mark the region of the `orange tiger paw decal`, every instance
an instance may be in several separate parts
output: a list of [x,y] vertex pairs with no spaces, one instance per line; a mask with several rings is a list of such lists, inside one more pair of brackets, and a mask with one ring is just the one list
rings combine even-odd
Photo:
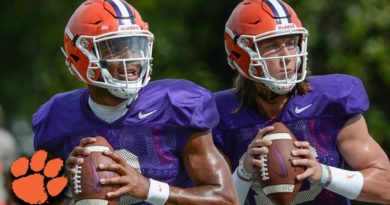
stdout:
[[[63,161],[59,158],[54,159],[50,160],[46,163],[46,161],[48,154],[45,150],[40,150],[35,152],[30,161],[25,157],[22,157],[13,162],[11,166],[11,173],[15,178],[12,183],[12,189],[16,196],[20,199],[29,204],[42,204],[48,202],[48,196],[54,197],[61,193],[67,185],[68,181],[66,177],[62,176],[58,176],[63,166]],[[33,174],[26,175],[30,168]],[[47,183],[45,184],[45,179],[49,179]]]

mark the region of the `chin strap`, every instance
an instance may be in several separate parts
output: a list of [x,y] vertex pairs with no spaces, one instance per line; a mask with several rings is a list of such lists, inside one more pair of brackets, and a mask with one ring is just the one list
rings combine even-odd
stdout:
[[288,83],[280,84],[267,81],[262,82],[267,86],[267,88],[271,90],[274,93],[280,95],[286,94],[290,92],[295,87],[296,83]]

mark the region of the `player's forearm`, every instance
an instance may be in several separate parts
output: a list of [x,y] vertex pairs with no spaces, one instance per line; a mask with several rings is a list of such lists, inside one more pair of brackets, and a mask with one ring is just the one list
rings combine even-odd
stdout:
[[205,186],[201,186],[192,188],[184,189],[179,188],[170,186],[170,193],[169,198],[166,204],[171,205],[175,204],[198,205],[200,204],[205,205],[218,205],[222,204],[231,205],[236,205],[237,203],[234,190],[229,190],[225,188],[221,185],[209,185]]
[[378,203],[389,204],[390,202],[390,192],[387,190],[390,190],[390,170],[387,170],[375,168],[368,168],[370,169],[360,170],[363,174],[364,178],[364,182],[362,190],[360,194],[357,199],[357,200],[362,201]]
[[[386,170],[382,168],[369,168],[357,171],[351,171],[333,167],[327,166],[328,173],[325,180],[321,179],[321,182],[324,186],[324,188],[353,200],[356,200],[369,202],[389,204],[390,202],[390,194],[388,191],[390,188],[390,171]],[[322,181],[327,181],[324,183]]]

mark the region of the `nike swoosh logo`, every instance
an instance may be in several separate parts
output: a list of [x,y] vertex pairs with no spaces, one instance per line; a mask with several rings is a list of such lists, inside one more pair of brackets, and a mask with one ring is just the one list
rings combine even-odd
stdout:
[[350,175],[346,175],[347,180],[350,180],[356,175],[354,174]]
[[288,176],[288,171],[283,159],[283,158],[277,146],[275,146],[276,152],[277,157],[280,165],[280,170],[276,173],[279,177],[284,178]]
[[143,119],[151,115],[158,110],[153,110],[153,111],[145,113],[142,113],[142,111],[138,113],[138,117],[139,119]]
[[300,108],[297,106],[295,109],[295,113],[299,114],[300,113],[304,111],[313,105],[311,104],[305,106],[304,107]]

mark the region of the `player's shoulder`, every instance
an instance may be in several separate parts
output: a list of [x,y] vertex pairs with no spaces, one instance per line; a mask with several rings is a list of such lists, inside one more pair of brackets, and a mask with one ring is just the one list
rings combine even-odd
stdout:
[[215,92],[214,94],[215,98],[222,101],[225,100],[229,99],[233,99],[237,98],[236,91],[235,87],[230,89],[224,90]]
[[[363,88],[362,81],[358,78],[354,76],[345,74],[329,74],[327,75],[320,75],[310,76],[309,75],[308,80],[311,85],[317,92],[327,93],[330,91],[339,90],[347,91],[351,89],[362,88]],[[334,94],[336,93],[331,93]]]
[[218,128],[225,129],[234,129],[246,127],[259,122],[259,119],[263,120],[261,116],[255,109],[242,105],[241,100],[237,93],[237,88],[233,88],[213,93],[216,102],[217,108],[220,118],[220,123]]
[[208,90],[201,86],[191,81],[183,79],[161,79],[163,80],[158,80],[150,82],[147,87],[150,89],[157,88],[160,90],[162,89],[165,90],[174,90],[192,92],[209,92]]
[[233,89],[222,90],[224,91],[219,91],[214,93],[214,96],[219,112],[226,112],[230,113],[240,107],[240,100],[238,96],[235,88],[231,88]]
[[182,101],[195,100],[194,103],[198,99],[207,98],[211,98],[212,95],[210,91],[199,85],[193,82],[187,80],[179,79],[164,79],[150,82],[141,92],[141,96],[155,96],[154,99],[160,100],[164,98],[169,98],[173,102],[178,102]]
[[291,112],[302,117],[313,116],[347,116],[364,113],[368,109],[369,105],[368,97],[362,82],[359,78],[350,75],[340,74],[332,74],[328,75],[308,76],[308,81],[313,89],[307,95],[301,95],[291,98],[290,106]]
[[212,93],[201,86],[187,80],[171,79],[166,79],[149,82],[149,84],[142,89],[136,101],[133,105],[131,111],[134,115],[141,112],[153,113],[154,114],[141,122],[145,123],[169,124],[176,127],[185,126],[200,129],[213,127],[219,119],[213,119],[218,115]]
[[60,117],[62,116],[57,116],[63,113],[70,113],[79,108],[80,104],[80,97],[88,91],[85,89],[77,89],[79,90],[74,90],[66,92],[56,94],[47,101],[40,106],[34,114],[33,116],[33,120],[35,123],[38,121],[42,120],[42,118],[46,118],[51,115],[57,115],[55,116]]
[[308,77],[308,81],[312,88],[312,92],[309,93],[309,95],[316,99],[321,98],[325,100],[332,101],[346,100],[352,96],[361,97],[366,97],[366,92],[362,82],[359,78],[350,75],[342,74],[330,74],[328,75],[322,75],[312,76]]

